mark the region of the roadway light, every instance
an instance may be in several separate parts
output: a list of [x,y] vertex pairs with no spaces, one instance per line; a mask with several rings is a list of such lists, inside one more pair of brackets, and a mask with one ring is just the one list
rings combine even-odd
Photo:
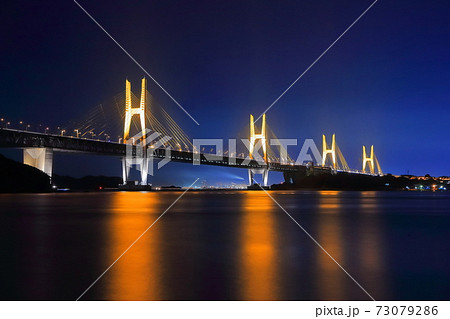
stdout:
[[8,122],[6,123],[6,127],[7,129],[9,124],[10,126],[10,122]]
[[44,131],[45,134],[47,134],[47,132],[49,129],[49,127],[46,127]]
[[25,130],[28,131],[28,130],[31,126],[32,125],[27,125]]

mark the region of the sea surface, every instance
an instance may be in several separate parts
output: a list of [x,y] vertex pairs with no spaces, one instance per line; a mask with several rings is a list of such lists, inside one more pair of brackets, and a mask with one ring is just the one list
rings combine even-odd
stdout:
[[[370,300],[370,296],[377,300],[450,300],[450,193],[422,192],[271,191],[270,195],[284,208],[286,213],[263,191],[189,191],[176,203],[124,254],[127,249],[183,192],[111,192],[32,194],[0,194],[0,300],[76,300],[121,255],[120,259],[82,296],[80,300]],[[346,271],[342,270],[318,245],[322,246]],[[367,292],[360,288],[349,276],[353,277]]]

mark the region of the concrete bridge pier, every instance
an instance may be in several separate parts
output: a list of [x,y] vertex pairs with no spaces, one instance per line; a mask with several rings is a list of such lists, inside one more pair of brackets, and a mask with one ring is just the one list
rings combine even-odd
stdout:
[[52,177],[53,152],[53,148],[23,148],[23,163],[29,165],[38,169],[42,171],[51,177]]
[[148,157],[144,156],[143,157],[130,159],[131,158],[123,157],[122,160],[122,170],[123,184],[127,184],[129,180],[130,170],[132,165],[135,164],[138,168],[140,170],[141,178],[140,185],[148,185],[148,179],[149,161]]
[[123,183],[124,185],[127,184],[128,178],[130,173],[131,163],[128,163],[128,161],[127,157],[122,157],[122,173]]
[[147,157],[145,155],[142,159],[141,166],[140,164],[141,180],[141,185],[148,185],[148,175],[149,161]]
[[248,170],[249,178],[249,186],[254,185],[254,175],[257,174],[262,174],[263,184],[263,186],[268,186],[268,181],[269,169],[265,168],[261,168],[263,169],[250,169]]

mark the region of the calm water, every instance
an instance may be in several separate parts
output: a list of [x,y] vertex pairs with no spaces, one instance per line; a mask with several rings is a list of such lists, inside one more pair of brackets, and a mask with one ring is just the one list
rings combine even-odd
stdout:
[[[326,255],[300,229],[266,194],[260,191],[242,192],[188,192],[126,255],[84,296],[85,300],[368,300],[367,295]],[[0,195],[0,300],[75,300],[175,199],[181,192],[147,193],[97,193]],[[450,194],[426,193],[332,192],[278,191],[270,193],[355,278],[376,299],[450,299]]]

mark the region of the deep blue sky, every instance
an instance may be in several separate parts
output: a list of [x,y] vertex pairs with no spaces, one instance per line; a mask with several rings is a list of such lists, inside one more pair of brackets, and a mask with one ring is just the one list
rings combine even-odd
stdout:
[[[197,127],[155,84],[149,83],[148,89],[169,111],[192,138],[207,138],[234,137],[247,123],[249,113],[259,114],[370,5],[371,1],[336,1],[332,0],[290,1],[85,1],[78,1],[201,123]],[[450,2],[442,0],[426,1],[379,1],[267,114],[269,124],[280,138],[313,138],[320,144],[321,133],[336,133],[339,145],[351,167],[360,167],[361,146],[373,144],[384,171],[399,174],[408,172],[415,174],[450,175],[449,109],[450,85]],[[14,122],[22,121],[49,126],[62,125],[123,90],[125,78],[131,79],[138,94],[139,81],[145,74],[71,1],[11,1],[2,5],[0,35],[1,51],[0,116]],[[58,155],[54,165],[56,173],[75,175],[95,174],[120,175],[120,165],[116,159],[80,156]],[[212,185],[220,181],[242,181],[247,172],[235,169],[192,168],[187,165],[172,165],[160,173],[161,182],[187,183],[198,175]],[[280,176],[275,174],[270,182],[278,182]],[[19,152],[11,154],[19,159]]]

